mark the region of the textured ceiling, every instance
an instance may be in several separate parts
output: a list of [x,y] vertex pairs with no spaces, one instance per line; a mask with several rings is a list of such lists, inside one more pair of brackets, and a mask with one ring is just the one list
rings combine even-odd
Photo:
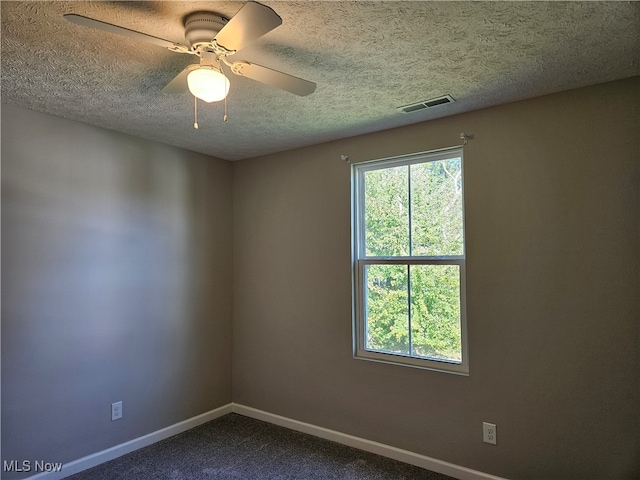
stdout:
[[[187,13],[206,9],[231,18],[244,2],[123,2],[119,1],[23,2],[2,1],[1,101],[231,160],[241,159],[400,126],[499,104],[640,74],[640,3],[630,2],[483,2],[263,1],[282,17],[283,24],[234,56],[316,82],[316,93],[302,98],[244,78],[232,75],[228,106],[229,122],[223,123],[223,103],[199,104],[199,130],[193,130],[193,96],[164,94],[159,90],[187,65],[196,61],[194,57],[70,23],[61,16],[66,13],[76,13],[184,44],[182,20]],[[440,96],[449,93],[457,102],[412,114],[400,114],[396,107]]]

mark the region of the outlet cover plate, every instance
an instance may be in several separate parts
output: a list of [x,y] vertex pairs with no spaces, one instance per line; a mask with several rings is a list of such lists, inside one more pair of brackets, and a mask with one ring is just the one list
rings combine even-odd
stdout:
[[122,401],[120,401],[111,404],[111,419],[112,421],[117,420],[122,418]]
[[497,432],[496,425],[491,423],[483,422],[483,441],[493,445],[497,445]]

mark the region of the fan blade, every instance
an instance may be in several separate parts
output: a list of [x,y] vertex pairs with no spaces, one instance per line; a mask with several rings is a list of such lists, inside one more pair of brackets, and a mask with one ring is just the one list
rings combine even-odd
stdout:
[[64,14],[64,18],[69,21],[76,24],[125,36],[134,39],[154,44],[174,51],[185,52],[189,50],[188,47],[156,37],[115,25],[79,15],[73,14]]
[[163,93],[174,94],[184,93],[188,90],[187,77],[189,73],[193,70],[197,69],[200,66],[197,64],[193,64],[188,66],[184,69],[178,74],[161,90]]
[[233,62],[232,67],[233,73],[250,78],[257,81],[289,92],[301,96],[305,96],[314,92],[317,84],[285,73],[247,62]]
[[216,43],[227,50],[233,51],[237,51],[274,29],[282,24],[282,20],[275,11],[268,7],[259,3],[253,2],[248,2],[240,9],[218,33],[215,38]]

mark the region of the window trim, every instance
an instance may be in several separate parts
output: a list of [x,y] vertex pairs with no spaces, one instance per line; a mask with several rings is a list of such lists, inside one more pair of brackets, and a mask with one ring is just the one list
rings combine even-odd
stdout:
[[[463,150],[460,146],[444,149],[417,153],[355,163],[351,165],[352,193],[351,205],[352,209],[352,319],[353,357],[358,359],[430,370],[461,375],[469,375],[468,356],[468,341],[466,315],[466,244],[464,194],[464,165]],[[400,166],[444,160],[457,157],[461,158],[463,251],[463,255],[439,256],[416,256],[390,257],[366,256],[364,208],[364,174],[369,171]],[[458,265],[460,269],[460,317],[461,339],[461,362],[443,360],[429,359],[396,353],[369,350],[365,348],[366,342],[365,334],[366,326],[365,317],[364,272],[366,266],[377,264],[416,265]]]

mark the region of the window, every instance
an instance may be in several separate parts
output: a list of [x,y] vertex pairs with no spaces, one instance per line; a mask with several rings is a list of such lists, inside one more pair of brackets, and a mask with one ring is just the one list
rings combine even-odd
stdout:
[[462,374],[468,374],[465,310],[465,255],[463,189],[463,161],[462,148],[417,154],[356,164],[352,166],[353,216],[354,351],[357,358],[400,364]]

